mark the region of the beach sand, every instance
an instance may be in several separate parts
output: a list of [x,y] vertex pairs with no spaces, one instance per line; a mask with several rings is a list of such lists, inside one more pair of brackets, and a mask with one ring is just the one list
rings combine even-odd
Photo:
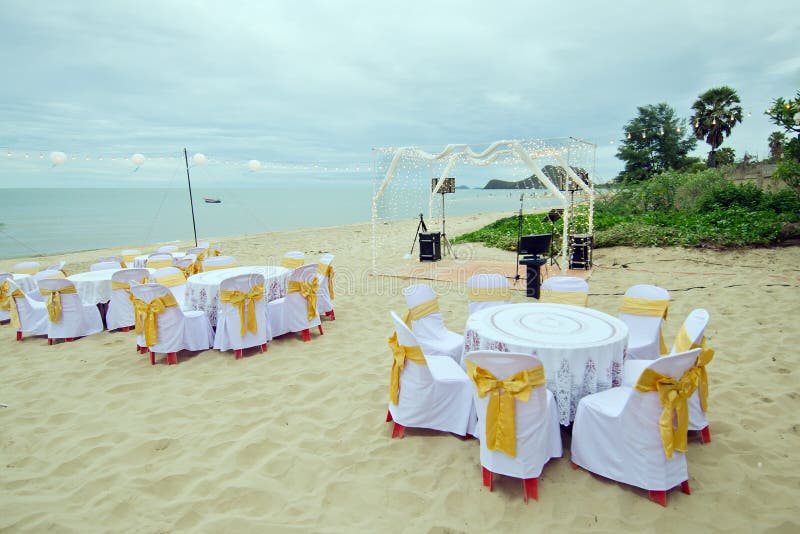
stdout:
[[[800,395],[798,378],[800,247],[736,251],[612,248],[595,250],[589,306],[616,315],[625,289],[640,282],[669,288],[672,299],[665,335],[671,341],[689,310],[705,306],[712,316],[706,339],[717,355],[709,366],[711,443],[704,445],[690,434],[688,461],[692,495],[670,490],[666,509],[648,501],[646,492],[570,468],[568,431],[563,430],[564,456],[546,464],[539,485],[539,500],[525,504],[520,480],[496,476],[492,494],[482,486],[478,442],[432,431],[408,429],[403,440],[391,440],[391,425],[385,422],[391,357],[386,341],[392,329],[388,312],[405,310],[402,289],[414,281],[368,275],[371,259],[370,225],[364,224],[221,239],[223,251],[236,257],[241,265],[273,263],[287,250],[303,250],[310,262],[326,251],[335,254],[336,321],[323,320],[325,334],[303,344],[299,335],[275,339],[265,354],[250,349],[243,360],[215,351],[180,355],[178,366],[167,366],[163,354],[152,367],[147,356],[136,354],[133,333],[107,333],[49,347],[45,338],[28,337],[16,343],[11,325],[0,325],[0,404],[0,496],[0,531],[249,532],[455,532],[508,531],[695,532],[699,531],[798,532],[800,485],[795,471],[800,457]],[[437,291],[445,322],[451,330],[462,331],[468,316],[463,282],[430,282]],[[403,259],[415,231],[411,223],[395,223],[398,242],[386,245],[383,257],[403,266],[417,262]],[[455,247],[460,256],[478,260],[503,260],[514,266],[515,254],[469,244]],[[496,217],[485,215],[448,218],[450,235],[478,228]],[[61,255],[69,272],[80,272],[108,250]],[[1,260],[0,271],[9,270],[17,260]],[[515,302],[527,301],[522,287],[513,296]]]

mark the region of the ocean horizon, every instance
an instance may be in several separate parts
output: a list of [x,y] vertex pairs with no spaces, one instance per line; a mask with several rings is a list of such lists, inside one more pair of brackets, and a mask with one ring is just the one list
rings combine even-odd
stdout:
[[[3,188],[0,192],[0,259],[23,258],[107,248],[146,248],[151,245],[194,239],[188,189],[172,188]],[[362,184],[350,184],[333,187],[191,188],[198,241],[284,230],[371,222],[373,183],[366,181]],[[456,194],[446,195],[447,215],[462,215],[519,211],[520,191],[509,190],[459,189]],[[555,198],[530,198],[526,191],[525,210],[532,210],[559,205]],[[427,205],[391,217],[417,221],[420,212],[427,213]],[[219,199],[220,203],[205,203],[205,197]]]

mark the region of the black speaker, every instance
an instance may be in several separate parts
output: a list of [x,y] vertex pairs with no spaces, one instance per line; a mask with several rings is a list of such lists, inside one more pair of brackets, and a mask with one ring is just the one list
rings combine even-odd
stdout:
[[592,267],[593,236],[588,234],[576,234],[571,237],[570,269],[588,269]]
[[420,261],[437,261],[441,260],[441,248],[440,244],[441,236],[440,232],[433,232],[429,233],[419,233],[420,255]]

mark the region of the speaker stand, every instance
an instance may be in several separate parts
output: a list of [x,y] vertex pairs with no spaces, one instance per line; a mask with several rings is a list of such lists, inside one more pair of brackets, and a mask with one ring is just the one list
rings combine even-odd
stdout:
[[445,193],[441,193],[442,197],[442,236],[441,236],[443,244],[442,246],[443,250],[443,255],[446,255],[448,251],[452,255],[453,259],[458,259],[449,240],[446,235],[445,224],[446,224],[445,209]]

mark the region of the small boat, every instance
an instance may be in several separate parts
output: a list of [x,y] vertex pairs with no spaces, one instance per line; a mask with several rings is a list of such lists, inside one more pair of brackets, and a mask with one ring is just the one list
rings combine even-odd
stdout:
[[207,203],[221,203],[221,200],[217,198],[209,198],[207,197],[203,200]]

